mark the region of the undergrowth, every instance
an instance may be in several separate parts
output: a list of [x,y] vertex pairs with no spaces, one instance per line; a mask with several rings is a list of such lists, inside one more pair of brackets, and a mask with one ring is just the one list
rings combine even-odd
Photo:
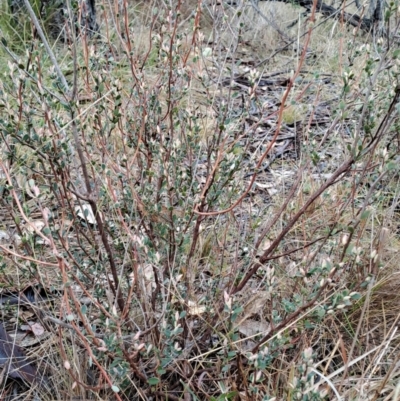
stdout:
[[[91,41],[86,37],[50,46],[58,62],[55,66],[41,39],[34,36],[21,52],[11,47],[3,29],[2,58],[7,60],[0,88],[0,199],[2,210],[0,257],[2,289],[20,292],[29,286],[47,297],[45,304],[2,308],[3,320],[10,331],[18,331],[29,319],[42,327],[47,336],[29,355],[36,363],[37,380],[23,396],[39,391],[43,399],[64,399],[72,396],[87,399],[150,400],[397,400],[399,396],[398,335],[398,240],[399,54],[396,43],[397,1],[387,7],[387,39],[366,37],[338,23],[339,31],[313,25],[314,9],[309,19],[286,31],[297,43],[280,51],[262,42],[255,57],[263,21],[249,4],[202,6],[201,1],[184,4],[177,0],[170,9],[162,2],[156,8],[140,3],[131,8],[126,0],[116,9],[105,1],[98,11],[102,33]],[[313,36],[327,37],[331,34],[326,58]],[[3,396],[8,395],[14,383],[3,378]],[[274,32],[278,44],[282,34]]]

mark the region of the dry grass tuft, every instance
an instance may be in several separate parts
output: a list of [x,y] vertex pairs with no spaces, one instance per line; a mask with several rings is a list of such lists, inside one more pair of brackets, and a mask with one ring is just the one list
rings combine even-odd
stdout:
[[368,46],[370,38],[350,30],[338,20],[326,21],[319,15],[313,28],[297,6],[261,2],[259,11],[246,2],[240,5],[176,2],[172,11],[166,2],[132,3],[104,3],[99,15],[102,33],[98,39],[53,47],[70,90],[63,89],[41,44],[33,40],[19,56],[4,46],[4,78],[0,88],[0,133],[2,141],[0,163],[0,262],[2,295],[22,299],[30,288],[37,295],[28,304],[2,302],[3,321],[46,382],[34,389],[9,380],[3,368],[2,397],[17,393],[19,398],[63,399],[174,400],[397,400],[399,396],[398,273],[398,126],[397,51],[391,39]]

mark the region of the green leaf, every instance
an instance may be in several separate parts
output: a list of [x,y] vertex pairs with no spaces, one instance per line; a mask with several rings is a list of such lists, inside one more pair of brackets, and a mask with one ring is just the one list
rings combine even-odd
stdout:
[[368,210],[364,210],[361,215],[360,218],[362,220],[364,220],[368,219],[370,215],[370,211]]
[[231,391],[233,392],[223,393],[225,394],[220,394],[217,398],[213,397],[210,398],[211,401],[228,401],[234,398],[235,398],[238,393],[237,391]]
[[116,394],[117,393],[120,391],[119,387],[118,387],[114,385],[110,388],[112,388],[112,392],[113,390]]
[[159,378],[155,377],[150,378],[148,380],[148,384],[154,386],[152,385],[156,385],[160,382]]
[[46,227],[45,227],[42,229],[42,233],[45,235],[50,235],[51,233],[51,232],[50,228]]
[[307,319],[304,323],[305,330],[306,329],[312,329],[316,327],[315,324],[312,323],[308,320]]

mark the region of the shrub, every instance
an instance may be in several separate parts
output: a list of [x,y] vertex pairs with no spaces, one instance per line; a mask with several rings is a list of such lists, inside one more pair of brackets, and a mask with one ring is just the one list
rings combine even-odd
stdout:
[[[161,7],[149,15],[141,8],[130,11],[125,1],[119,10],[103,10],[115,26],[104,26],[103,37],[110,41],[74,41],[50,68],[44,68],[54,59],[35,38],[19,60],[3,40],[10,58],[0,89],[2,156],[0,160],[0,198],[9,218],[4,222],[10,243],[0,245],[4,287],[20,289],[29,284],[59,295],[51,307],[33,309],[52,338],[43,354],[49,399],[66,394],[122,399],[270,399],[321,400],[331,391],[350,400],[356,387],[346,380],[352,375],[374,375],[375,369],[363,371],[356,363],[370,355],[369,344],[361,338],[361,331],[367,332],[366,315],[385,261],[389,229],[386,223],[386,204],[392,205],[398,173],[397,112],[400,90],[396,84],[398,56],[392,37],[373,48],[350,37],[348,51],[358,61],[359,69],[342,66],[341,81],[324,82],[317,65],[308,81],[301,80],[314,27],[307,29],[297,65],[268,98],[269,79],[261,68],[241,69],[238,53],[244,41],[243,28],[250,14],[245,8],[222,7],[211,10],[214,21],[212,46],[201,29],[202,2],[184,20],[180,1],[171,9]],[[390,359],[382,361],[377,399],[396,370]],[[146,37],[134,23],[141,12],[147,16]],[[389,329],[375,352],[391,345],[395,332]],[[292,110],[305,110],[301,131],[294,116]],[[318,116],[329,98],[328,122]]]

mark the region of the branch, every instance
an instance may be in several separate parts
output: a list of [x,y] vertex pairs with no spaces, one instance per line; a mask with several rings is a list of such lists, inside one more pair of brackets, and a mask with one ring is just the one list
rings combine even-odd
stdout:
[[29,0],[24,0],[25,5],[35,27],[43,43],[52,63],[54,66],[57,74],[64,87],[65,91],[69,93],[69,86],[67,82],[65,77],[60,68],[53,52],[50,47],[45,35],[35,14],[30,4]]

